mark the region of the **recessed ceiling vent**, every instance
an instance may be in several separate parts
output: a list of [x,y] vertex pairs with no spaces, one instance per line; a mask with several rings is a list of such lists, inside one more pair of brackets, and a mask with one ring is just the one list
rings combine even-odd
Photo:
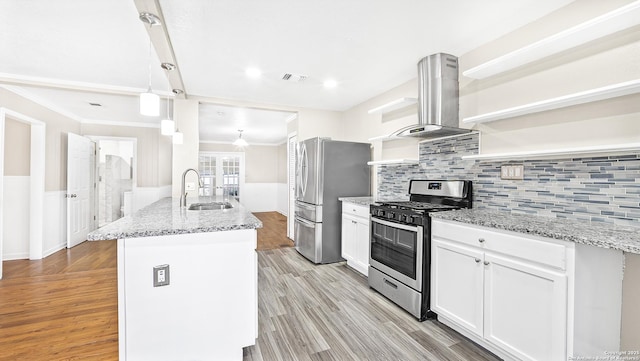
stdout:
[[282,78],[283,80],[293,82],[302,82],[308,78],[308,76],[304,75],[297,74],[285,73]]

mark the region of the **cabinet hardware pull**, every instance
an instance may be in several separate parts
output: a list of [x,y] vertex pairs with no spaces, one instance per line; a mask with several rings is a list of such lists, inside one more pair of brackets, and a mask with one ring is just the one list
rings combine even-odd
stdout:
[[484,243],[485,241],[485,239],[484,238],[480,238],[477,240],[481,243]]
[[481,262],[481,259],[477,258],[475,258],[475,262],[477,263]]
[[399,288],[398,287],[397,285],[391,282],[386,279],[384,279],[384,282],[395,289]]
[[485,260],[484,265],[488,265],[491,263],[487,261],[486,262]]

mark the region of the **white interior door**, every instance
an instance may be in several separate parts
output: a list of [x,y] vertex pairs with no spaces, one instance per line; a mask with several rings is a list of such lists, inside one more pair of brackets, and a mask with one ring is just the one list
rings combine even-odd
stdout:
[[290,239],[294,240],[294,218],[295,196],[295,165],[296,151],[297,137],[296,133],[289,134],[288,143],[287,153],[288,161],[288,187],[289,191],[288,198],[288,206],[287,229],[287,235]]
[[96,145],[89,139],[69,132],[68,138],[67,173],[67,248],[70,248],[85,241],[88,233],[92,230],[91,209],[91,164],[92,156]]

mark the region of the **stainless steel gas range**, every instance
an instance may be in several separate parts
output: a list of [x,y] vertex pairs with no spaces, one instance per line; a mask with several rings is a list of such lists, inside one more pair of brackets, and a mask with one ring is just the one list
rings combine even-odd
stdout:
[[429,309],[430,267],[430,220],[429,213],[464,208],[472,208],[472,182],[463,180],[411,180],[409,187],[410,200],[397,202],[379,202],[370,206],[371,217],[370,262],[368,281],[371,287],[422,321],[435,315]]

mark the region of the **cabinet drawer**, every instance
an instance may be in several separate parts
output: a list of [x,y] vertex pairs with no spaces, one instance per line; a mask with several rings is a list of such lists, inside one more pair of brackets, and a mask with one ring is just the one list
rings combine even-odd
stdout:
[[445,221],[433,219],[431,231],[434,238],[445,239],[480,248],[487,251],[492,251],[539,263],[564,270],[566,269],[566,245],[542,238],[523,235],[509,231],[493,230],[485,227],[466,225],[461,223]]
[[370,208],[366,206],[357,205],[352,203],[343,202],[342,206],[342,210],[343,214],[348,214],[353,215],[358,217],[369,218],[369,214]]

